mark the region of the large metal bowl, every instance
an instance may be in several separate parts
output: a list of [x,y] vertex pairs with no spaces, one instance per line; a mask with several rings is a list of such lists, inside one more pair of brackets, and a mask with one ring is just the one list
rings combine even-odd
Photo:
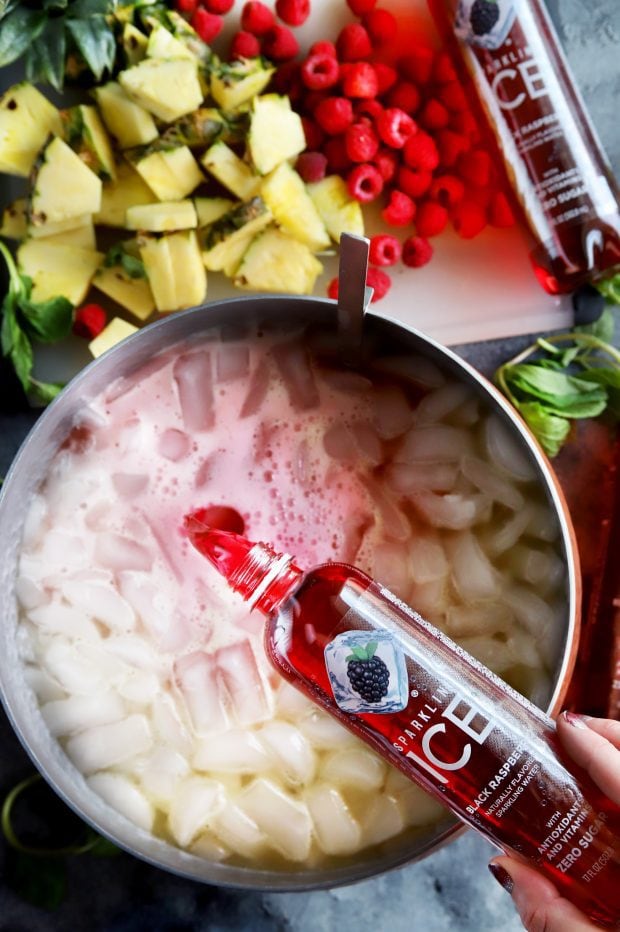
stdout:
[[[320,323],[336,326],[336,304],[322,299],[268,296],[240,298],[217,302],[160,320],[122,342],[84,369],[45,411],[23,444],[4,483],[0,497],[0,536],[3,546],[0,581],[0,686],[3,704],[17,734],[39,771],[66,803],[98,831],[129,852],[161,868],[195,880],[226,886],[276,890],[314,889],[348,883],[425,856],[456,836],[462,824],[451,818],[390,848],[389,856],[373,856],[342,867],[291,872],[268,871],[205,861],[145,832],[107,805],[89,786],[44,724],[34,693],[24,680],[16,635],[18,619],[15,580],[23,523],[33,494],[46,475],[50,461],[71,428],[75,415],[117,377],[130,374],[168,346],[200,336],[213,327],[237,328],[257,321],[263,324]],[[553,687],[547,710],[552,713],[559,711],[572,672],[578,641],[580,599],[578,561],[573,531],[561,491],[546,459],[526,427],[500,393],[463,360],[420,333],[397,322],[370,313],[366,315],[366,332],[401,353],[410,352],[424,355],[473,388],[500,417],[531,460],[550,505],[556,513],[561,531],[560,546],[566,567],[566,613],[552,680]]]

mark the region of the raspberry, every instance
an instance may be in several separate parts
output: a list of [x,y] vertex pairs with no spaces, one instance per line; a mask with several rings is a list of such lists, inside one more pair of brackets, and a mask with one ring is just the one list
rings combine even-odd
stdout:
[[428,130],[438,130],[447,127],[450,119],[448,109],[436,99],[428,99],[421,111],[417,116],[418,121]]
[[463,180],[468,183],[478,187],[484,187],[489,184],[491,177],[491,160],[489,155],[486,151],[479,149],[475,149],[465,153],[460,157],[458,166],[459,173]]
[[376,73],[374,67],[370,64],[366,62],[358,62],[353,64],[347,69],[342,82],[342,90],[344,95],[350,98],[376,98],[378,91],[378,82]]
[[328,97],[319,103],[314,112],[314,117],[321,128],[330,135],[336,135],[345,131],[353,122],[353,108],[351,103],[347,98],[341,97]]
[[448,83],[457,79],[457,74],[450,56],[447,52],[439,52],[436,57],[434,62],[432,74],[433,80],[440,84]]
[[309,55],[301,65],[301,78],[304,85],[311,89],[326,89],[331,87],[337,83],[339,79],[339,68],[337,60],[330,54],[324,52]]
[[271,85],[271,89],[278,93],[287,95],[291,101],[299,101],[302,95],[304,89],[300,77],[300,68],[297,62],[292,61],[288,61],[279,65],[272,79]]
[[387,108],[377,119],[377,130],[382,140],[387,145],[393,148],[401,148],[406,145],[406,142],[416,134],[417,130],[416,124],[411,117],[399,108]]
[[401,256],[401,246],[398,240],[395,236],[387,234],[380,234],[372,237],[370,241],[369,254],[369,262],[376,266],[390,266],[396,264],[399,260]]
[[437,235],[443,231],[447,224],[448,220],[448,213],[447,209],[437,202],[428,200],[419,205],[416,214],[416,228],[418,235],[425,237],[431,237]]
[[468,111],[468,102],[465,94],[459,82],[455,80],[447,83],[438,89],[437,94],[439,100],[451,113]]
[[486,225],[485,209],[478,203],[468,198],[461,201],[454,210],[452,216],[452,223],[455,230],[459,236],[465,239],[469,239],[478,235]]
[[414,199],[418,198],[428,190],[432,181],[432,174],[426,171],[413,169],[404,166],[400,166],[397,171],[396,182],[398,188]]
[[179,13],[184,14],[190,15],[194,13],[198,6],[198,0],[176,0],[175,5],[176,9]]
[[228,13],[232,8],[234,4],[234,0],[202,0],[202,3],[210,13],[222,15]]
[[433,246],[424,237],[418,236],[412,236],[405,240],[402,249],[402,261],[407,267],[418,268],[424,266],[431,260],[434,252]]
[[378,85],[377,95],[380,96],[387,92],[397,81],[397,73],[395,69],[389,65],[381,62],[374,62],[373,65],[377,79]]
[[327,297],[333,300],[338,300],[339,288],[339,282],[337,277],[332,279],[329,283],[327,287]]
[[329,54],[336,59],[336,47],[330,40],[319,40],[311,45],[309,50],[308,55],[321,54]]
[[425,84],[430,80],[434,57],[434,52],[430,47],[423,45],[418,45],[405,56],[398,61],[398,68],[402,76],[416,84]]
[[233,37],[231,43],[229,56],[231,60],[242,58],[253,58],[259,56],[260,52],[260,44],[258,38],[249,32],[243,31],[238,31]]
[[201,39],[208,44],[213,41],[222,29],[224,22],[223,18],[216,14],[212,14],[202,7],[195,11],[190,22],[192,27]]
[[383,111],[383,108],[379,102],[375,99],[364,99],[355,104],[354,109],[356,117],[368,117],[373,123]]
[[439,154],[435,143],[432,137],[423,131],[419,131],[408,139],[405,143],[403,151],[403,157],[407,166],[411,168],[431,172],[436,168],[439,163]]
[[310,11],[310,0],[276,0],[275,7],[276,13],[283,22],[289,26],[294,27],[301,26],[308,18]]
[[451,128],[456,132],[464,135],[471,139],[474,143],[478,141],[480,137],[480,132],[476,121],[471,111],[463,111],[458,113],[453,114],[451,121]]
[[295,168],[305,183],[311,183],[320,181],[325,177],[327,166],[327,157],[322,153],[314,151],[305,151],[299,155]]
[[328,139],[323,146],[323,151],[327,158],[329,168],[331,172],[341,174],[347,171],[350,167],[351,163],[347,153],[344,136],[334,136]]
[[421,98],[420,92],[416,86],[410,82],[406,81],[400,81],[390,89],[387,99],[388,106],[401,109],[408,114],[412,114],[416,112],[420,106]]
[[275,24],[272,28],[265,36],[263,43],[263,51],[266,57],[276,62],[285,61],[292,59],[299,53],[299,44],[294,35],[288,27]]
[[372,50],[370,38],[367,31],[361,24],[353,23],[342,28],[336,40],[336,47],[339,59],[344,62],[352,62],[368,58]]
[[463,199],[465,192],[465,187],[462,181],[454,175],[446,174],[437,177],[432,181],[429,192],[429,196],[445,207],[453,207]]
[[383,148],[378,152],[373,161],[380,173],[384,181],[389,181],[395,176],[398,165],[398,157],[393,149]]
[[374,303],[381,299],[387,294],[391,287],[392,282],[388,274],[380,269],[371,266],[367,271],[366,282],[367,286],[373,288],[373,294],[371,302]]
[[384,221],[392,226],[405,226],[412,222],[416,211],[415,205],[412,199],[405,193],[394,188],[390,193],[390,198],[387,206],[381,211],[381,215]]
[[259,0],[250,0],[244,4],[241,14],[241,29],[259,37],[263,36],[275,25],[275,17],[273,11]]
[[374,7],[377,1],[378,0],[346,0],[347,5],[355,16],[360,17],[370,12]]
[[324,139],[324,133],[315,121],[311,118],[306,116],[301,117],[306,143],[306,148],[310,150],[318,150],[320,149]]
[[365,162],[369,162],[373,159],[377,152],[379,147],[379,142],[376,134],[372,127],[363,123],[354,123],[346,130],[345,139],[346,151],[351,161],[356,163]]
[[363,17],[362,22],[368,33],[373,46],[377,47],[384,45],[394,39],[397,33],[398,29],[397,21],[392,13],[385,9],[373,9]]
[[350,196],[362,203],[367,203],[377,198],[383,189],[383,179],[375,166],[370,164],[361,164],[354,167],[349,174],[347,178],[347,185]]
[[441,164],[444,168],[450,168],[455,166],[460,157],[463,153],[467,152],[471,144],[469,138],[462,134],[454,132],[449,129],[443,129],[437,135],[437,143],[439,151],[439,156]]
[[492,226],[500,228],[506,228],[515,225],[515,218],[510,205],[506,196],[503,192],[497,191],[492,195],[488,211],[489,221]]
[[107,320],[107,315],[105,310],[98,304],[94,303],[89,303],[76,310],[72,327],[73,333],[86,339],[91,340],[95,338],[105,328]]

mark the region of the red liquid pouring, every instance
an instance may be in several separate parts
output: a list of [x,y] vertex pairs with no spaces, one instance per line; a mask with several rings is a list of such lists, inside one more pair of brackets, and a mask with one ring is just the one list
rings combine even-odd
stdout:
[[254,544],[235,534],[206,527],[197,511],[184,521],[191,541],[238,593],[268,617],[265,630],[266,651],[277,671],[465,821],[503,849],[536,866],[553,881],[560,891],[593,919],[620,928],[620,812],[568,758],[557,741],[554,722],[360,570],[344,564],[326,563],[305,573],[288,557],[261,543]]

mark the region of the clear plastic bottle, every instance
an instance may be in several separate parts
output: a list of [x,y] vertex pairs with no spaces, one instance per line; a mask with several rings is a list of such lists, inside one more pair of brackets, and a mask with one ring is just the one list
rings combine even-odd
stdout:
[[205,527],[199,512],[186,518],[186,528],[192,542],[241,596],[266,615],[265,642],[268,657],[282,675],[465,821],[496,844],[542,870],[566,896],[597,921],[620,928],[620,812],[566,756],[557,739],[553,722],[455,644],[361,571],[345,564],[327,563],[304,573],[288,555],[275,553],[268,545],[250,542],[236,534]]
[[542,0],[427,0],[442,37],[468,75],[503,163],[519,208],[536,241],[531,256],[534,269],[543,287],[550,293],[571,292],[586,283],[609,274],[620,267],[620,224],[618,191],[609,164],[577,90],[559,42]]

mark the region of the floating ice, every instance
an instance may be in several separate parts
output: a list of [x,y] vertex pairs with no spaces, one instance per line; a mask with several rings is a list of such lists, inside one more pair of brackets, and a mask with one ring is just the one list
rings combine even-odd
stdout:
[[330,750],[339,748],[358,741],[353,734],[331,716],[318,709],[314,709],[299,722],[298,726],[314,747],[320,750]]
[[273,699],[270,687],[258,666],[250,641],[247,639],[219,649],[214,656],[216,666],[227,691],[235,718],[240,725],[247,726],[270,718],[273,710]]
[[57,681],[44,670],[29,664],[24,667],[24,677],[26,682],[35,693],[40,703],[44,703],[64,698],[66,696],[66,692]]
[[169,428],[162,433],[158,441],[157,448],[160,455],[171,462],[178,462],[188,455],[192,447],[192,439],[186,432],[173,428]]
[[269,389],[271,378],[271,374],[269,362],[265,357],[258,362],[249,382],[247,394],[241,408],[239,416],[243,418],[249,417],[257,413],[261,407],[267,395]]
[[502,469],[515,480],[522,481],[533,481],[536,477],[536,472],[531,458],[525,451],[524,447],[516,442],[515,438],[508,430],[505,424],[496,415],[491,415],[486,420],[484,427],[484,436],[486,447],[490,460]]
[[395,462],[390,464],[386,471],[386,480],[389,486],[397,492],[405,494],[416,491],[448,492],[454,488],[458,472],[457,464],[441,463],[426,464],[422,463],[412,464]]
[[158,740],[164,744],[169,746],[182,754],[187,755],[192,751],[193,741],[189,731],[184,722],[179,709],[171,695],[167,693],[161,693],[155,697],[151,711],[153,727]]
[[508,481],[499,475],[491,465],[476,457],[469,455],[464,455],[461,461],[461,468],[463,475],[467,478],[481,491],[489,496],[494,500],[514,511],[520,510],[525,505],[525,500],[522,494]]
[[389,542],[376,544],[373,550],[373,570],[372,575],[375,580],[390,590],[401,599],[406,599],[410,589],[411,581],[409,562],[409,544]]
[[275,760],[278,772],[287,783],[292,786],[298,786],[308,784],[313,780],[317,764],[315,755],[307,739],[297,728],[290,724],[276,720],[263,726],[258,733],[261,741]]
[[145,547],[133,539],[116,533],[106,532],[99,534],[95,545],[95,558],[103,566],[115,571],[142,570],[150,570],[153,562],[153,554]]
[[216,372],[216,381],[220,383],[224,382],[233,381],[242,378],[248,374],[250,361],[250,351],[247,344],[224,343],[217,347],[215,364]]
[[301,343],[296,340],[278,344],[274,347],[272,352],[286,388],[291,406],[299,411],[317,407],[319,403],[319,394],[306,349]]
[[220,782],[200,776],[190,776],[178,782],[170,807],[168,818],[168,825],[172,835],[179,846],[186,847],[204,830],[212,825],[215,818],[224,807],[226,800],[225,790]]
[[473,446],[471,434],[464,429],[445,424],[436,424],[427,426],[415,426],[406,434],[397,450],[395,457],[395,461],[415,464],[420,463],[442,463],[459,461],[464,453],[470,452]]
[[466,385],[459,383],[448,383],[426,394],[420,401],[415,412],[415,420],[418,425],[434,423],[443,419],[457,409],[471,398],[471,391]]
[[378,755],[363,747],[350,747],[332,753],[327,756],[321,769],[321,777],[325,780],[338,786],[350,788],[364,792],[374,792],[380,789],[385,779],[387,769],[387,765]]
[[211,355],[209,351],[200,351],[179,356],[175,361],[173,367],[173,377],[176,384],[185,429],[191,434],[196,431],[203,431],[211,429],[215,423],[215,417],[213,403],[213,389],[211,365]]
[[216,666],[213,658],[204,652],[196,651],[177,660],[174,665],[175,680],[184,698],[196,734],[205,734],[225,730],[228,723],[226,714],[221,702],[216,677]]
[[473,534],[465,532],[453,536],[446,544],[450,560],[453,582],[464,601],[480,600],[497,596],[499,592],[499,576]]
[[325,854],[332,855],[343,855],[350,854],[359,849],[361,842],[361,829],[343,798],[337,790],[324,784],[319,784],[306,791],[305,799],[313,821],[318,844]]
[[262,772],[271,768],[272,762],[259,736],[252,732],[240,729],[232,729],[226,732],[202,739],[196,748],[192,763],[195,769],[203,771],[213,771],[225,773],[232,773],[249,774]]
[[162,650],[175,650],[185,643],[187,633],[186,627],[182,622],[171,594],[160,573],[157,585],[149,573],[127,570],[118,574],[119,587],[122,595],[133,608],[146,632]]
[[190,772],[190,767],[186,758],[173,748],[165,747],[159,747],[154,750],[140,770],[140,781],[147,796],[158,808],[169,806],[177,790],[178,785]]
[[15,586],[15,590],[17,598],[22,608],[29,609],[33,609],[43,605],[49,602],[51,598],[51,594],[44,589],[38,582],[26,576],[22,575],[17,578]]
[[81,772],[88,774],[117,765],[137,754],[148,751],[152,745],[152,736],[146,716],[135,714],[121,721],[89,728],[70,738],[65,745],[69,756]]
[[238,805],[255,823],[268,839],[270,844],[285,857],[295,862],[304,861],[308,856],[312,839],[312,822],[306,806],[295,800],[272,782],[260,777],[248,787],[237,800]]
[[364,844],[369,846],[379,844],[400,833],[406,826],[405,818],[396,798],[386,795],[382,795],[374,797],[363,814],[362,821],[362,828]]
[[30,610],[27,617],[43,632],[50,634],[62,635],[69,639],[99,640],[101,635],[97,626],[89,615],[57,599],[55,599],[45,604]]
[[378,386],[372,393],[373,415],[373,424],[379,436],[385,440],[392,440],[398,437],[411,427],[414,417],[411,407],[402,389],[397,386],[386,386]]
[[149,476],[141,473],[130,473],[118,472],[112,474],[112,482],[117,493],[124,498],[129,499],[134,499],[147,489],[149,482]]
[[265,834],[260,830],[255,821],[229,799],[227,799],[225,805],[216,817],[213,823],[213,829],[220,840],[229,848],[243,857],[255,858],[266,845],[267,840]]
[[121,696],[129,702],[135,705],[142,706],[150,705],[159,692],[161,687],[159,678],[152,672],[134,669],[129,672],[118,685],[118,691]]
[[498,632],[507,632],[514,623],[514,616],[510,608],[505,603],[499,601],[488,601],[474,602],[464,605],[453,605],[448,608],[446,614],[446,631],[451,637],[459,639],[463,637],[478,635],[492,635]]
[[354,438],[348,426],[343,421],[339,421],[328,427],[323,436],[323,445],[326,453],[331,457],[337,460],[347,462],[351,462],[356,458],[357,448]]
[[445,378],[437,366],[427,358],[416,355],[403,355],[401,356],[387,356],[372,361],[372,369],[377,371],[404,378],[426,389],[437,388],[445,383]]
[[438,536],[427,536],[419,533],[414,536],[409,547],[409,556],[411,567],[410,571],[412,579],[417,583],[425,583],[445,578],[448,574],[449,568],[444,549]]
[[350,426],[350,430],[358,453],[362,460],[366,460],[372,465],[379,465],[383,460],[384,455],[382,442],[377,432],[370,423],[363,421],[355,421]]
[[61,589],[63,596],[78,610],[88,616],[101,622],[112,631],[119,632],[127,632],[135,626],[135,614],[133,608],[113,587],[83,580],[72,579],[63,583]]
[[133,781],[122,775],[110,773],[98,773],[89,777],[87,781],[92,790],[100,796],[111,806],[132,822],[146,831],[152,831],[155,814],[153,807],[140,791]]
[[112,692],[99,692],[95,694],[85,696],[75,695],[48,702],[40,709],[49,730],[55,736],[67,736],[97,725],[103,725],[118,721],[126,716],[126,709],[121,699]]
[[284,680],[282,680],[278,688],[276,695],[276,713],[286,719],[297,720],[302,716],[314,708],[314,704],[310,700],[302,691],[296,688]]
[[425,492],[415,492],[410,495],[411,500],[419,514],[433,527],[456,530],[470,528],[477,519],[477,503],[474,498],[456,493],[452,494],[440,495],[427,491]]

